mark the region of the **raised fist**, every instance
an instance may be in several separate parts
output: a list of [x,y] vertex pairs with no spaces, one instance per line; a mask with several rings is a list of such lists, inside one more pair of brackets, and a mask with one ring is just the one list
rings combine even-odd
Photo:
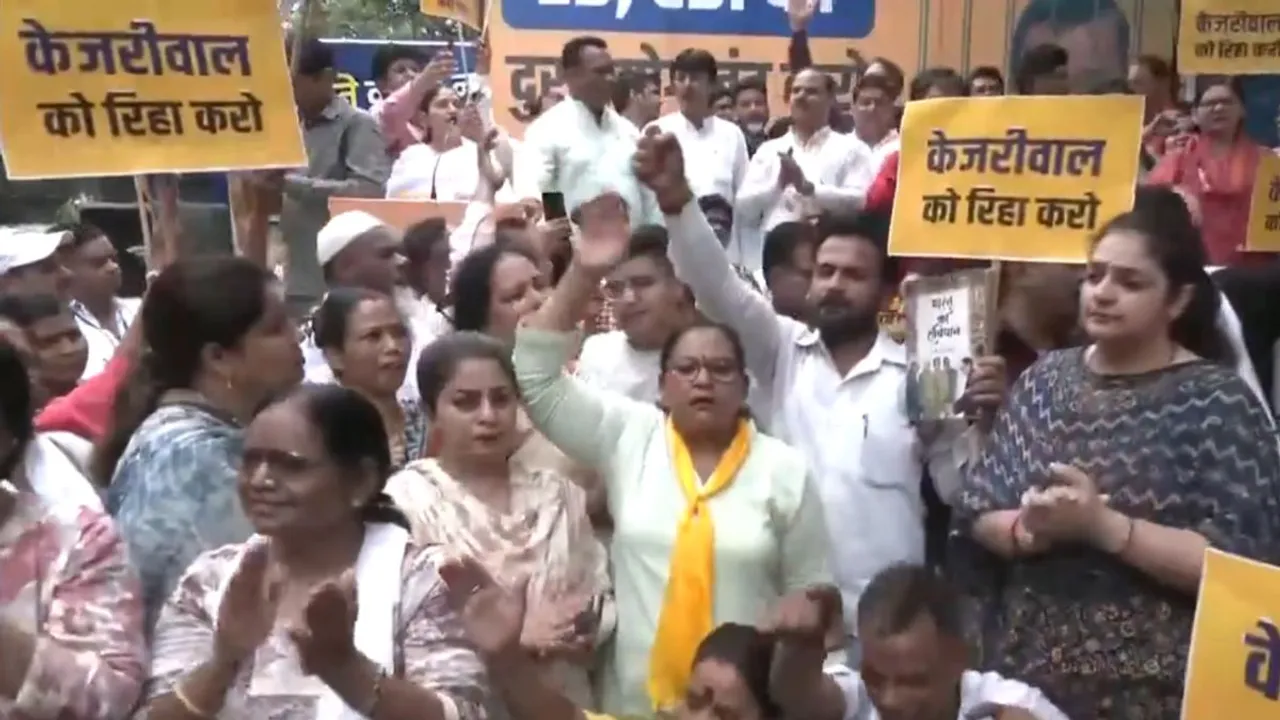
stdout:
[[678,140],[671,134],[662,133],[651,125],[637,143],[637,150],[633,160],[633,170],[637,178],[655,192],[660,206],[666,214],[677,214],[692,197],[685,174],[684,159]]

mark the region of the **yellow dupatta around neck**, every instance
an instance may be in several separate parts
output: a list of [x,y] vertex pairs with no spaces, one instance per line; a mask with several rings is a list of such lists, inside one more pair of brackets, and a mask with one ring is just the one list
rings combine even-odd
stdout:
[[747,459],[751,443],[751,427],[746,420],[740,421],[734,437],[705,484],[701,484],[687,446],[668,417],[666,424],[666,432],[676,476],[686,501],[686,509],[681,519],[671,554],[668,579],[654,643],[651,650],[648,689],[654,709],[665,710],[677,705],[683,698],[697,647],[713,628],[713,612],[715,527],[706,502],[730,486]]

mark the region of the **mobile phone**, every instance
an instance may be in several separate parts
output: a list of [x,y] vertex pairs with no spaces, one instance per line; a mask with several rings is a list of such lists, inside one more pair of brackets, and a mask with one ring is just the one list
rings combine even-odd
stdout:
[[564,194],[560,192],[543,192],[541,196],[544,218],[548,220],[554,220],[567,217]]

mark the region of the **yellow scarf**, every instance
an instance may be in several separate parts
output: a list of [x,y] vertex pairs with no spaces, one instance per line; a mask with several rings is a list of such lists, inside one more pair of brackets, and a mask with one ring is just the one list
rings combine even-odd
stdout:
[[676,475],[687,503],[672,550],[668,581],[655,639],[651,652],[648,691],[655,709],[662,710],[671,708],[683,699],[697,647],[713,628],[714,547],[714,523],[706,504],[708,500],[730,486],[745,462],[750,450],[751,434],[749,422],[741,420],[734,437],[705,484],[700,483],[687,446],[668,418],[667,436]]

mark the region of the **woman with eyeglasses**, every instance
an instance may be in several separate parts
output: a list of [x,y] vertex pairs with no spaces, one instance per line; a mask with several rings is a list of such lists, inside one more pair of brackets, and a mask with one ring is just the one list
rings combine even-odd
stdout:
[[256,534],[249,539],[204,553],[191,564],[162,609],[155,631],[143,716],[151,720],[192,720],[217,717],[286,720],[483,720],[488,688],[482,666],[449,602],[438,568],[444,563],[443,548],[414,543],[403,515],[383,491],[391,467],[387,436],[376,408],[356,391],[335,385],[303,385],[259,411],[247,428],[235,488]]
[[673,335],[660,352],[660,403],[656,406],[585,386],[561,371],[574,345],[574,328],[601,280],[625,255],[630,235],[625,209],[616,195],[604,195],[582,207],[583,239],[567,272],[548,300],[517,330],[514,361],[528,411],[536,427],[567,454],[597,471],[606,490],[608,509],[616,524],[611,549],[618,617],[615,641],[603,667],[602,710],[614,714],[641,714],[675,708],[685,695],[697,647],[715,626],[727,622],[753,623],[785,593],[831,580],[823,515],[807,464],[799,452],[757,430],[746,413],[747,386],[742,347],[734,331],[717,324],[697,323]]
[[1271,254],[1243,252],[1248,225],[1253,188],[1260,160],[1269,150],[1253,140],[1245,128],[1245,100],[1242,81],[1237,77],[1230,77],[1211,84],[1200,93],[1193,114],[1198,132],[1180,139],[1177,149],[1168,150],[1146,179],[1146,184],[1171,186],[1186,196],[1198,210],[1202,234],[1210,265],[1225,266],[1271,262]]

